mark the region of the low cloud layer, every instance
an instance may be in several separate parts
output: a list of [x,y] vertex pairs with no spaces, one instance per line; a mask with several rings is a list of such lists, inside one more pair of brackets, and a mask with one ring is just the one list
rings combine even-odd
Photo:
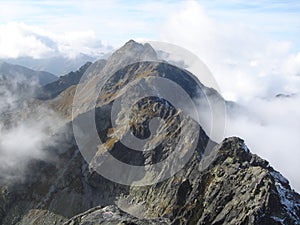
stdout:
[[292,43],[284,41],[278,41],[264,35],[262,30],[256,29],[252,29],[238,22],[223,23],[215,20],[209,16],[203,7],[197,3],[192,1],[183,5],[182,10],[171,15],[162,28],[161,33],[162,40],[173,43],[186,48],[196,54],[209,68],[219,84],[222,93],[225,98],[229,100],[235,100],[250,99],[254,97],[270,97],[280,93],[290,93],[299,91],[300,83],[300,72],[300,53],[294,52]]
[[[250,29],[237,21],[228,23],[217,22],[209,16],[203,7],[196,2],[187,2],[182,9],[167,20],[161,32],[161,38],[165,41],[177,44],[190,50],[197,55],[210,69],[218,84],[222,94],[226,99],[235,101],[239,106],[227,113],[225,136],[238,136],[243,138],[253,153],[256,153],[269,161],[271,165],[289,179],[293,188],[300,191],[300,177],[298,171],[300,171],[300,121],[300,99],[299,95],[300,91],[300,53],[293,51],[293,45],[289,42],[274,40],[270,37],[264,36],[261,30]],[[290,97],[274,97],[278,94],[290,95]]]
[[[293,13],[293,8],[297,8],[296,3],[267,3],[259,1],[251,2],[256,7],[247,7],[253,9],[262,10],[255,16],[244,9],[235,11],[237,5],[246,6],[232,1],[230,10],[225,3],[220,1],[208,1],[202,3],[208,6],[212,4],[217,11],[204,9],[197,1],[185,1],[174,4],[164,3],[149,3],[136,4],[133,8],[135,13],[129,10],[126,14],[121,6],[115,1],[100,2],[96,4],[92,2],[72,2],[64,3],[56,1],[46,3],[51,6],[60,4],[71,11],[65,16],[53,13],[45,15],[49,7],[39,8],[35,3],[33,7],[10,3],[0,9],[3,21],[19,21],[32,15],[44,27],[51,27],[51,29],[45,29],[20,23],[8,23],[0,25],[0,58],[16,58],[21,57],[44,58],[60,55],[68,57],[72,59],[81,53],[97,57],[111,48],[100,42],[94,29],[112,43],[118,43],[127,41],[128,37],[133,38],[137,35],[142,39],[151,38],[176,44],[186,48],[197,55],[208,66],[215,78],[220,88],[222,95],[228,100],[236,101],[242,108],[228,113],[226,132],[226,136],[236,135],[242,137],[250,147],[251,151],[269,160],[275,169],[279,170],[290,180],[293,187],[300,191],[299,138],[300,134],[299,125],[300,59],[299,45],[297,50],[290,40],[272,38],[293,36],[299,32],[295,28],[299,20],[299,13]],[[0,145],[8,147],[22,155],[22,150],[16,150],[13,144],[19,142],[14,137],[24,136],[24,140],[34,141],[25,145],[29,149],[34,145],[41,149],[44,145],[44,123],[32,121],[20,124],[10,129],[2,128],[6,125],[1,118],[1,128]],[[6,92],[6,96],[0,99],[0,110],[14,106],[19,98],[14,93]],[[35,140],[36,132],[30,128],[37,128],[42,137]],[[275,98],[280,93],[292,95],[287,98]],[[275,11],[287,7],[284,15]],[[271,34],[273,29],[277,34],[271,38],[265,34]],[[14,158],[12,154],[5,153],[9,158]],[[256,25],[249,28],[245,23]],[[44,157],[37,152],[36,157]],[[79,29],[79,31],[69,32],[63,32]],[[126,3],[126,9],[132,7]],[[272,12],[265,13],[270,8]],[[262,8],[257,7],[261,4]]]
[[[9,82],[0,80],[0,114],[1,118],[0,123],[0,176],[2,181],[20,181],[24,175],[28,164],[32,160],[39,159],[43,160],[45,159],[50,160],[48,153],[45,149],[56,146],[59,142],[59,138],[55,138],[51,135],[62,126],[63,120],[55,113],[50,109],[46,107],[37,105],[29,100],[34,89],[32,84],[24,84],[24,80]],[[30,91],[25,92],[25,88]]]
[[282,97],[278,97],[270,99],[255,99],[241,103],[243,108],[242,110],[236,110],[232,113],[227,113],[227,119],[226,136],[241,136],[246,142],[251,151],[268,160],[273,167],[281,172],[284,176],[288,177],[293,187],[299,191],[300,189],[300,179],[299,175],[300,165],[299,166],[300,158],[300,141],[299,137],[300,133],[300,96]]

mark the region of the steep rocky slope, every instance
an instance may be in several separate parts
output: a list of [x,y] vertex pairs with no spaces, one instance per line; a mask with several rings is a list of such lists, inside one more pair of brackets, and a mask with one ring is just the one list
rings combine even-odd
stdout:
[[[56,135],[65,137],[57,147],[45,150],[49,153],[49,161],[32,160],[24,179],[13,183],[4,183],[0,181],[1,188],[0,201],[0,224],[36,225],[49,224],[84,225],[89,224],[209,224],[259,224],[300,224],[300,196],[290,188],[287,180],[270,166],[268,162],[251,153],[241,138],[229,138],[218,144],[211,141],[199,124],[193,119],[187,116],[185,109],[176,108],[166,100],[156,96],[145,97],[138,104],[133,104],[127,121],[121,116],[129,110],[122,104],[116,119],[120,122],[113,127],[110,119],[113,103],[123,96],[131,83],[141,81],[139,87],[144,88],[150,83],[151,79],[159,77],[169,79],[181,86],[191,98],[201,98],[204,93],[212,99],[221,101],[222,97],[215,91],[204,86],[186,71],[166,63],[157,61],[156,54],[150,45],[142,45],[130,40],[126,45],[114,53],[105,63],[97,62],[89,66],[86,72],[87,81],[83,81],[89,87],[75,107],[79,109],[72,121],[72,104],[76,89],[76,85],[67,88],[55,98],[44,102],[68,119],[67,128]],[[174,164],[162,168],[163,171],[173,171],[182,158],[189,158],[184,167],[172,176],[155,184],[144,186],[134,186],[119,184],[99,175],[96,171],[105,164],[105,158],[108,152],[121,161],[133,165],[149,165],[160,162],[172,156],[172,152],[180,142],[181,138],[185,140],[179,149],[180,157],[173,159]],[[91,154],[88,163],[83,157],[73,136],[72,123],[93,113],[89,101],[96,89],[97,79],[106,81],[97,98],[95,115],[97,132],[102,142],[96,147],[89,147],[95,142],[94,137],[84,133],[88,149]],[[137,152],[123,145],[117,138],[126,134],[125,124],[130,123],[129,129],[137,138],[146,139],[149,135],[149,121],[157,116],[166,121],[159,131],[168,130],[157,134],[157,139],[161,141],[158,146],[155,140],[146,143],[151,151]],[[153,178],[161,179],[163,172],[149,168],[133,178],[136,183]],[[120,170],[123,181],[130,181],[133,175],[132,171]],[[191,142],[195,144],[195,151],[188,155]],[[164,94],[163,90],[157,90],[157,96]],[[79,124],[84,128],[88,123]],[[194,135],[199,131],[199,139]],[[109,74],[113,75],[109,80]]]
[[[300,202],[300,196],[291,189],[287,180],[269,166],[268,162],[250,153],[241,139],[231,138],[226,140],[214,149],[219,153],[209,168],[199,172],[201,163],[196,154],[183,170],[171,178],[156,185],[141,187],[129,187],[116,184],[96,174],[89,171],[88,166],[76,149],[70,149],[60,156],[60,162],[55,164],[36,162],[32,164],[31,175],[27,177],[26,182],[2,187],[1,204],[1,218],[2,224],[64,224],[70,217],[75,216],[66,224],[83,224],[88,221],[92,224],[98,224],[100,216],[103,224],[111,224],[108,217],[102,218],[103,211],[97,206],[115,205],[133,216],[126,216],[126,212],[121,217],[113,217],[119,222],[134,218],[135,224],[153,224],[149,221],[142,223],[142,219],[138,222],[138,218],[146,218],[156,220],[160,218],[166,218],[167,224],[299,224]],[[119,215],[113,210],[108,210],[110,215]],[[75,215],[87,210],[83,215]],[[98,208],[90,210],[93,206]]]
[[214,149],[219,152],[217,157],[210,167],[202,172],[199,172],[199,166],[201,166],[201,162],[194,158],[186,167],[186,168],[174,177],[166,181],[153,186],[141,188],[130,188],[129,194],[119,199],[118,202],[120,207],[134,214],[138,217],[154,218],[159,217],[165,217],[170,219],[172,224],[299,224],[300,202],[300,196],[290,189],[288,182],[264,160],[255,155],[251,154],[245,145],[243,140],[236,138],[230,138],[225,140]]

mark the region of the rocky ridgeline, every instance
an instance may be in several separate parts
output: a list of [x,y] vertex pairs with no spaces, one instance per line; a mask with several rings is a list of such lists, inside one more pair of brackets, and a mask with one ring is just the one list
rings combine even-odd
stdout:
[[[119,122],[113,130],[110,120],[112,105],[124,92],[128,83],[142,79],[146,81],[151,77],[164,77],[172,80],[186,90],[191,97],[201,98],[199,87],[215,98],[222,100],[221,96],[215,91],[206,87],[191,78],[188,72],[166,63],[157,61],[156,53],[149,44],[142,45],[130,40],[106,61],[96,62],[89,66],[86,71],[88,79],[95,79],[99,76],[103,77],[110,71],[114,71],[114,76],[108,80],[98,98],[96,113],[97,132],[103,143],[99,146],[89,164],[83,158],[72,135],[66,137],[63,144],[54,149],[48,149],[51,161],[32,161],[24,179],[11,183],[1,183],[0,218],[2,224],[34,225],[49,224],[73,225],[100,224],[169,224],[179,225],[208,224],[238,224],[242,225],[251,224],[263,225],[268,224],[300,224],[300,195],[291,189],[287,180],[270,166],[268,162],[251,153],[242,139],[234,137],[226,139],[220,144],[213,143],[199,125],[195,121],[184,115],[183,110],[175,109],[169,102],[156,97],[145,98],[133,106],[130,116],[131,131],[138,137],[145,138],[149,136],[149,120],[159,115],[165,122],[166,127],[160,130],[169,129],[157,148],[155,142],[149,142],[147,146],[153,151],[135,152],[121,144],[114,136],[114,132],[124,135],[122,120],[122,107],[117,118]],[[94,171],[101,165],[102,156],[108,151],[121,161],[135,165],[152,164],[167,158],[174,149],[180,137],[190,137],[185,143],[197,141],[195,151],[186,165],[175,175],[157,184],[139,187],[118,184],[104,178]],[[70,111],[75,90],[74,85],[65,90],[56,97],[42,104],[48,104],[68,119],[67,129],[72,134]],[[89,113],[90,106],[82,102],[79,117]],[[210,163],[206,163],[208,158],[203,157],[207,144],[209,144],[209,154],[212,158]],[[159,172],[150,170],[145,172],[144,177],[160,176]],[[90,94],[95,90],[91,89],[89,93],[85,93],[84,99],[88,101]],[[194,139],[195,130],[199,130],[199,139]],[[189,147],[182,144],[182,151]],[[121,175],[130,177],[130,174],[125,174],[120,171]],[[168,165],[172,169],[175,165]]]

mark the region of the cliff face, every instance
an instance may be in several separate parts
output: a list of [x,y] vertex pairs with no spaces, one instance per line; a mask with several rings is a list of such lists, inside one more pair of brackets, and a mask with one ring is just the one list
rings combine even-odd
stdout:
[[[300,196],[290,188],[288,181],[270,166],[268,162],[251,153],[240,138],[229,138],[218,144],[211,141],[199,124],[192,118],[188,117],[186,109],[177,107],[162,97],[169,90],[157,89],[154,96],[144,97],[141,101],[133,103],[127,118],[128,106],[120,104],[116,118],[117,123],[113,126],[111,119],[113,104],[129,91],[129,98],[134,98],[138,91],[131,92],[127,85],[137,82],[139,88],[144,89],[150,86],[153,78],[164,78],[172,81],[185,90],[190,98],[203,98],[203,93],[221,101],[222,97],[215,91],[204,86],[186,71],[163,62],[157,62],[156,54],[149,44],[143,45],[130,41],[110,57],[104,65],[97,62],[87,68],[86,74],[93,85],[93,79],[107,79],[107,74],[114,74],[106,82],[97,97],[95,114],[97,133],[102,141],[96,148],[90,147],[95,138],[83,133],[90,154],[88,162],[82,157],[88,158],[79,149],[73,135],[65,137],[64,144],[54,149],[47,149],[52,159],[48,161],[32,161],[24,179],[18,182],[1,184],[0,219],[2,224],[34,225],[45,224],[64,224],[68,225],[103,224],[234,224],[300,224]],[[95,91],[95,87],[89,89],[78,104],[79,110],[74,119],[70,116],[76,85],[66,89],[55,98],[45,102],[68,119],[67,130],[72,134],[72,123],[91,113],[91,106],[85,103],[89,101],[91,94]],[[98,174],[105,165],[108,152],[122,162],[135,166],[156,164],[170,157],[172,163],[157,170],[149,167],[138,173],[123,169],[117,171],[125,184],[116,183]],[[145,140],[145,145],[150,151],[134,151],[120,142],[120,137],[125,137],[129,131],[139,138]],[[148,140],[151,135],[151,120],[158,117],[164,121],[154,139]],[[158,183],[143,186],[125,185],[127,182],[146,183],[152,179],[158,179]],[[177,165],[185,158],[189,159],[183,168],[177,171]],[[164,180],[164,172],[169,173],[175,171],[174,175]],[[171,155],[180,142],[179,155]],[[188,150],[192,145],[196,148],[190,155]],[[79,123],[82,129],[89,124]]]
[[[195,156],[185,168],[173,177],[159,184],[148,187],[131,187],[127,194],[119,198],[117,204],[121,209],[125,210],[138,218],[169,218],[168,224],[299,224],[300,202],[300,196],[289,188],[288,181],[267,164],[269,163],[255,155],[251,154],[242,140],[238,138],[230,138],[225,140],[219,145],[216,146],[217,156],[213,163],[205,170],[199,173],[199,167],[201,167],[201,162]],[[110,224],[108,219],[104,224]],[[76,219],[71,219],[68,224]],[[141,221],[137,224],[143,224]]]
[[[259,157],[251,154],[241,139],[231,138],[225,140],[214,148],[218,153],[214,161],[207,169],[198,171],[201,163],[196,154],[184,169],[171,178],[155,185],[143,187],[130,187],[116,184],[94,173],[90,173],[88,166],[76,149],[71,149],[66,153],[60,156],[61,164],[55,166],[44,163],[37,163],[32,170],[33,174],[26,179],[26,183],[21,183],[6,187],[2,187],[2,195],[1,206],[2,224],[63,224],[86,224],[117,224],[126,221],[135,224],[283,224],[299,224],[300,196],[289,188],[288,181]],[[105,208],[106,205],[117,205],[112,208]]]

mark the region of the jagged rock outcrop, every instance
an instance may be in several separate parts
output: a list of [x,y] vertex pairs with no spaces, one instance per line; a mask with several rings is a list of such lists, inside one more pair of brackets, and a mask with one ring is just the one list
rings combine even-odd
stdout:
[[[185,170],[181,171],[173,178],[164,183],[159,184],[159,188],[155,187],[147,188],[143,190],[135,188],[131,190],[135,196],[141,196],[134,199],[135,203],[143,202],[148,210],[147,215],[166,216],[172,220],[172,224],[299,224],[300,196],[289,188],[288,181],[277,172],[264,160],[255,155],[251,154],[242,140],[238,138],[230,138],[225,140],[219,145],[216,146],[217,156],[211,165],[204,172],[199,172],[199,168],[202,164],[194,158],[187,166]],[[152,198],[160,195],[159,199]],[[145,192],[151,195],[143,194]]]
[[[126,45],[114,53],[103,66],[99,61],[90,65],[86,73],[90,81],[107,78],[112,72],[114,76],[107,80],[97,99],[96,119],[97,131],[103,144],[91,150],[94,154],[90,160],[91,164],[87,163],[81,154],[72,135],[72,119],[70,115],[76,86],[69,87],[53,99],[46,102],[71,121],[66,125],[71,135],[66,137],[62,145],[54,149],[48,149],[51,160],[47,161],[33,160],[24,179],[16,183],[1,183],[0,206],[0,220],[2,224],[34,225],[49,224],[74,225],[95,224],[172,224],[176,225],[211,224],[217,225],[226,224],[239,225],[254,224],[260,225],[269,224],[300,224],[300,196],[290,188],[288,181],[270,166],[268,162],[251,153],[242,139],[234,137],[225,139],[220,145],[212,142],[198,123],[184,114],[184,109],[175,109],[168,101],[158,97],[148,97],[133,106],[129,118],[132,132],[138,137],[143,139],[149,136],[149,120],[158,116],[164,120],[170,129],[158,147],[152,148],[156,144],[150,141],[147,146],[153,151],[136,153],[120,143],[113,135],[117,131],[121,136],[125,134],[122,129],[122,119],[122,107],[117,118],[120,122],[113,131],[110,120],[112,105],[122,94],[128,83],[142,79],[146,82],[153,77],[164,77],[173,81],[185,89],[191,98],[200,97],[199,86],[207,95],[219,99],[223,99],[217,92],[192,79],[188,72],[166,63],[156,61],[156,54],[149,44],[142,45],[130,40]],[[137,165],[152,164],[167,158],[174,149],[180,137],[189,138],[182,146],[182,152],[188,147],[188,143],[195,141],[196,148],[185,166],[173,176],[158,183],[146,186],[129,186],[116,183],[101,176],[95,171],[101,164],[102,156],[109,152],[115,157],[124,162]],[[81,107],[75,120],[90,113],[90,105],[80,101],[77,107]],[[157,171],[149,170],[143,175],[159,177]],[[91,88],[83,97],[87,101],[95,89]],[[199,129],[199,140],[192,135]],[[204,154],[214,156],[208,162]],[[87,143],[91,143],[94,137],[87,137]],[[120,171],[121,175],[131,177],[124,171]],[[209,142],[209,152],[204,150]]]
[[[128,187],[115,184],[95,174],[90,175],[87,166],[77,150],[71,150],[63,155],[64,159],[60,166],[56,169],[52,166],[45,163],[36,165],[36,168],[32,168],[36,173],[27,178],[27,183],[15,184],[9,187],[2,186],[2,195],[1,206],[2,224],[61,224],[65,223],[68,218],[98,205],[110,205],[114,203],[124,210],[138,218],[168,218],[174,224],[299,224],[300,202],[300,196],[291,189],[287,180],[269,166],[268,162],[250,153],[241,139],[231,137],[216,147],[218,155],[210,167],[199,173],[200,163],[195,156],[185,168],[173,177],[156,185],[144,187]],[[91,214],[89,218],[98,217],[98,211],[87,211],[85,215]],[[90,221],[90,225],[98,223]]]

